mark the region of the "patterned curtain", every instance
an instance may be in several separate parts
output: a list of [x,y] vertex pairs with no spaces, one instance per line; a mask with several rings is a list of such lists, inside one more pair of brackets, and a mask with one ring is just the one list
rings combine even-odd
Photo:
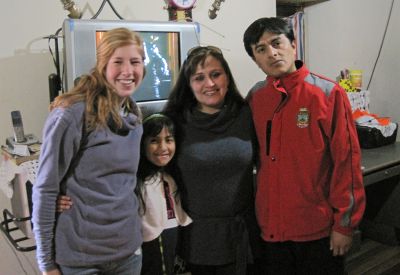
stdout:
[[292,25],[296,41],[297,47],[297,59],[300,60],[305,61],[305,35],[304,30],[305,32],[304,23],[304,12],[300,11],[286,18],[291,25]]

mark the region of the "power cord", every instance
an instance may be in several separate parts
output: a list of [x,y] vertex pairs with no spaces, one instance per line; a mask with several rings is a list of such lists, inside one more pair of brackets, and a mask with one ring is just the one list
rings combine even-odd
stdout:
[[394,4],[394,0],[392,0],[391,6],[389,12],[389,13],[386,24],[383,37],[381,43],[376,60],[375,61],[371,75],[366,89],[369,90],[370,85],[375,72],[376,67],[381,54],[381,53],[385,39],[387,31],[391,17],[393,9]]
[[[63,65],[63,71],[61,75],[61,67],[59,55],[58,44],[58,39],[62,37],[58,34],[63,30],[60,28],[54,33],[56,34],[43,37],[48,39],[48,45],[49,51],[52,57],[54,65],[56,69],[56,74],[53,73],[49,75],[50,102],[52,102],[59,92],[64,93],[64,81],[63,79],[65,62]],[[103,0],[98,11],[94,15],[91,19],[95,19],[99,16],[103,9],[106,3],[108,3],[112,10],[115,14],[120,20],[125,20],[117,11],[110,0]],[[55,49],[53,53],[50,41],[54,40]]]
[[58,43],[55,43],[55,50],[56,52],[54,53],[50,45],[50,41],[53,39],[58,42],[58,38],[62,38],[59,34],[62,30],[62,28],[59,28],[55,33],[54,35],[51,35],[44,38],[48,38],[48,43],[49,51],[52,57],[56,70],[57,74],[60,75],[60,68],[59,53],[57,52],[58,48]]
[[[60,91],[63,93],[64,92],[63,85],[62,76],[60,70],[60,56],[59,58],[60,52],[59,54],[58,39],[62,37],[58,35],[62,30],[62,28],[59,28],[55,33],[54,35],[49,35],[51,36],[43,37],[48,39],[48,45],[49,51],[52,57],[54,65],[56,69],[56,73],[51,73],[48,80],[49,82],[50,101],[51,103],[54,99],[54,98],[58,96]],[[51,46],[50,43],[51,40],[54,40],[54,48],[55,46],[54,53]]]
[[115,14],[119,19],[124,20],[124,19],[116,10],[111,2],[111,0],[103,0],[103,1],[99,9],[96,13],[91,19],[96,19],[103,9],[105,4],[107,3],[105,2],[107,2]]

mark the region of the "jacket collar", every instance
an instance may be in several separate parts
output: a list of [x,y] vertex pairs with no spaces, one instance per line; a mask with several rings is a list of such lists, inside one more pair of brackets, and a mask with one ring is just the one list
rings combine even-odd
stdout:
[[296,59],[295,63],[297,70],[289,74],[279,78],[268,76],[267,77],[268,84],[273,86],[276,89],[282,92],[287,93],[291,91],[295,86],[303,82],[303,81],[309,73],[309,71],[305,64],[301,61]]

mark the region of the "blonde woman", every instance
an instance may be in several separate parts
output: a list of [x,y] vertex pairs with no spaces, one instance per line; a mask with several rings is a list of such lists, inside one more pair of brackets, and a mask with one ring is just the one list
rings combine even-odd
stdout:
[[[140,141],[143,131],[139,109],[131,97],[141,83],[145,74],[144,61],[145,56],[142,41],[138,34],[124,28],[118,28],[105,33],[97,48],[97,64],[89,74],[82,77],[76,87],[67,93],[58,97],[51,106],[51,112],[48,117],[43,130],[43,142],[37,179],[33,189],[33,219],[34,231],[37,247],[37,258],[40,270],[45,274],[140,274],[141,262],[140,248],[142,241],[137,197],[131,195],[136,185],[136,176],[140,152]],[[56,217],[56,200],[59,193],[69,195],[75,206]]]

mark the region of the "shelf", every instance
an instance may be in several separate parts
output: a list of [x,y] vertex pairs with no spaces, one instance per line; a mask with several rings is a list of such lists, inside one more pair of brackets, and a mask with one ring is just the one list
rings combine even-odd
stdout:
[[324,2],[328,1],[330,0],[276,0],[277,16],[289,16],[297,12],[298,11],[302,10],[306,7]]
[[299,5],[311,5],[326,1],[329,1],[327,0],[276,0],[276,3],[280,5],[281,4]]

